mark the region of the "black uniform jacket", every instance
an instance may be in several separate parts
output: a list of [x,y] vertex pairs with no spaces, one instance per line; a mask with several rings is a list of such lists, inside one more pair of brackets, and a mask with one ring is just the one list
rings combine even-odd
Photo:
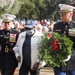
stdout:
[[[73,51],[75,48],[75,22],[73,21],[66,23],[64,23],[60,21],[61,22],[57,22],[54,26],[54,32],[58,32],[60,34],[64,34],[62,33],[66,34],[66,36],[70,38],[74,43],[73,46]],[[58,67],[58,69],[64,70],[62,71],[73,70],[75,69],[75,53],[73,53],[70,60],[65,63],[68,65],[64,66],[61,65],[59,69]],[[75,51],[74,50],[74,52],[75,52]]]
[[12,49],[15,45],[18,37],[19,32],[18,32],[14,29],[7,30],[3,29],[4,30],[0,30],[0,67],[5,69],[17,67],[18,63],[15,57],[15,55]]

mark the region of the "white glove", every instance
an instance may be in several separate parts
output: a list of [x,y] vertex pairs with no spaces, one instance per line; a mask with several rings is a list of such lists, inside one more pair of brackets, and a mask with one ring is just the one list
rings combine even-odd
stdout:
[[13,47],[13,50],[17,59],[18,56],[20,56],[19,51],[19,50],[18,46],[14,46],[16,47]]
[[70,54],[67,58],[67,59],[64,60],[65,62],[70,60],[71,56]]
[[43,67],[47,64],[46,63],[44,60],[42,63],[42,67]]
[[16,47],[13,47],[13,51],[16,53],[19,51],[18,46],[14,46]]
[[43,68],[46,64],[46,62],[44,61],[40,61],[39,69]]

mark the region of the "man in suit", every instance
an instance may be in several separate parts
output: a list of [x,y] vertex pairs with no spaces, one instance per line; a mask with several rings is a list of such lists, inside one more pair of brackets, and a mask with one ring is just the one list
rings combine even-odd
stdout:
[[[57,32],[60,34],[64,34],[63,33],[69,38],[73,41],[74,45],[73,43],[73,51],[74,53],[75,51],[74,52],[75,48],[75,22],[73,21],[72,20],[73,13],[73,9],[75,9],[75,7],[65,4],[59,4],[60,10],[60,15],[61,21],[60,21],[56,23],[55,22],[54,29],[54,30],[52,31]],[[65,60],[64,60],[66,63],[66,65],[62,66],[61,64],[60,67],[54,67],[54,75],[66,75],[64,74],[69,75],[75,75],[75,54],[73,53],[74,54],[70,55],[70,57],[69,57]],[[58,61],[59,61],[59,60],[58,59]]]
[[27,20],[26,24],[25,25],[25,31],[21,33],[20,34],[17,41],[16,45],[13,49],[15,53],[17,59],[19,63],[20,70],[19,71],[19,75],[28,75],[29,71],[30,73],[30,75],[38,75],[37,71],[39,66],[38,50],[38,44],[41,40],[42,33],[39,32],[34,30],[34,21],[32,20]]
[[14,75],[14,72],[18,64],[17,60],[16,59],[14,52],[12,49],[14,47],[17,40],[18,36],[19,33],[15,30],[11,28],[12,26],[11,22],[15,17],[15,15],[7,14],[3,14],[1,15],[3,18],[4,29],[0,30],[0,63],[1,75]]

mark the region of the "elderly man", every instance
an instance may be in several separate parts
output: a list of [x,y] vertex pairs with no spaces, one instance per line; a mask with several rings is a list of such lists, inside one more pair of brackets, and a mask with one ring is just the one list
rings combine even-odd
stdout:
[[30,73],[30,75],[38,75],[37,72],[39,66],[38,51],[38,44],[41,40],[41,36],[43,35],[39,32],[34,30],[34,24],[32,20],[27,20],[27,21],[25,25],[25,31],[21,33],[20,34],[18,38],[18,40],[15,47],[13,49],[15,53],[17,59],[19,63],[20,70],[19,71],[19,75],[28,75],[29,71]]
[[19,33],[15,30],[11,28],[12,26],[11,21],[16,17],[14,15],[8,14],[2,14],[1,16],[3,17],[4,29],[0,30],[0,65],[1,71],[1,75],[14,75],[15,68],[17,67],[18,63],[15,57],[14,51],[12,49],[15,44],[17,40],[18,35]]
[[[75,49],[75,22],[73,21],[72,20],[73,13],[73,9],[75,9],[75,7],[69,5],[63,4],[59,4],[60,10],[60,15],[61,21],[57,22],[54,26],[54,32],[58,32],[59,34],[63,34],[63,33],[69,38],[73,41],[74,45],[73,43],[73,50]],[[59,67],[54,67],[54,75],[66,75],[64,74],[69,75],[75,75],[75,54],[74,53],[71,55],[72,56],[63,61],[67,62],[66,63],[66,65],[62,66],[62,65]],[[57,61],[59,61],[58,59]],[[73,51],[73,52],[74,52],[75,51]],[[61,62],[61,64],[62,64],[62,63]]]

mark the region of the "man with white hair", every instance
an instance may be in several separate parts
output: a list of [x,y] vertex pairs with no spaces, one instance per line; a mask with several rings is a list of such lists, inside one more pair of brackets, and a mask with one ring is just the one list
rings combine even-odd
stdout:
[[36,30],[40,32],[41,34],[42,32],[43,26],[41,24],[37,24],[36,26]]
[[43,26],[42,33],[44,34],[49,32],[47,31],[49,31],[47,26]]
[[18,21],[15,21],[14,25],[14,29],[18,31],[19,33],[20,31],[20,25]]
[[[75,52],[74,54],[75,50],[75,23],[73,20],[72,22],[73,11],[75,8],[75,7],[65,4],[59,4],[60,10],[60,15],[61,21],[58,22],[54,24],[54,29],[53,30],[54,32],[58,32],[59,34],[63,34],[64,33],[69,39],[70,37],[70,41],[71,39],[74,44],[73,45],[73,52],[70,56],[70,57],[63,61],[67,62],[66,63],[66,65],[62,65],[62,62],[60,66],[61,67],[54,67],[54,75],[66,75],[64,74],[69,75],[75,75]],[[57,61],[59,61],[58,59]]]

